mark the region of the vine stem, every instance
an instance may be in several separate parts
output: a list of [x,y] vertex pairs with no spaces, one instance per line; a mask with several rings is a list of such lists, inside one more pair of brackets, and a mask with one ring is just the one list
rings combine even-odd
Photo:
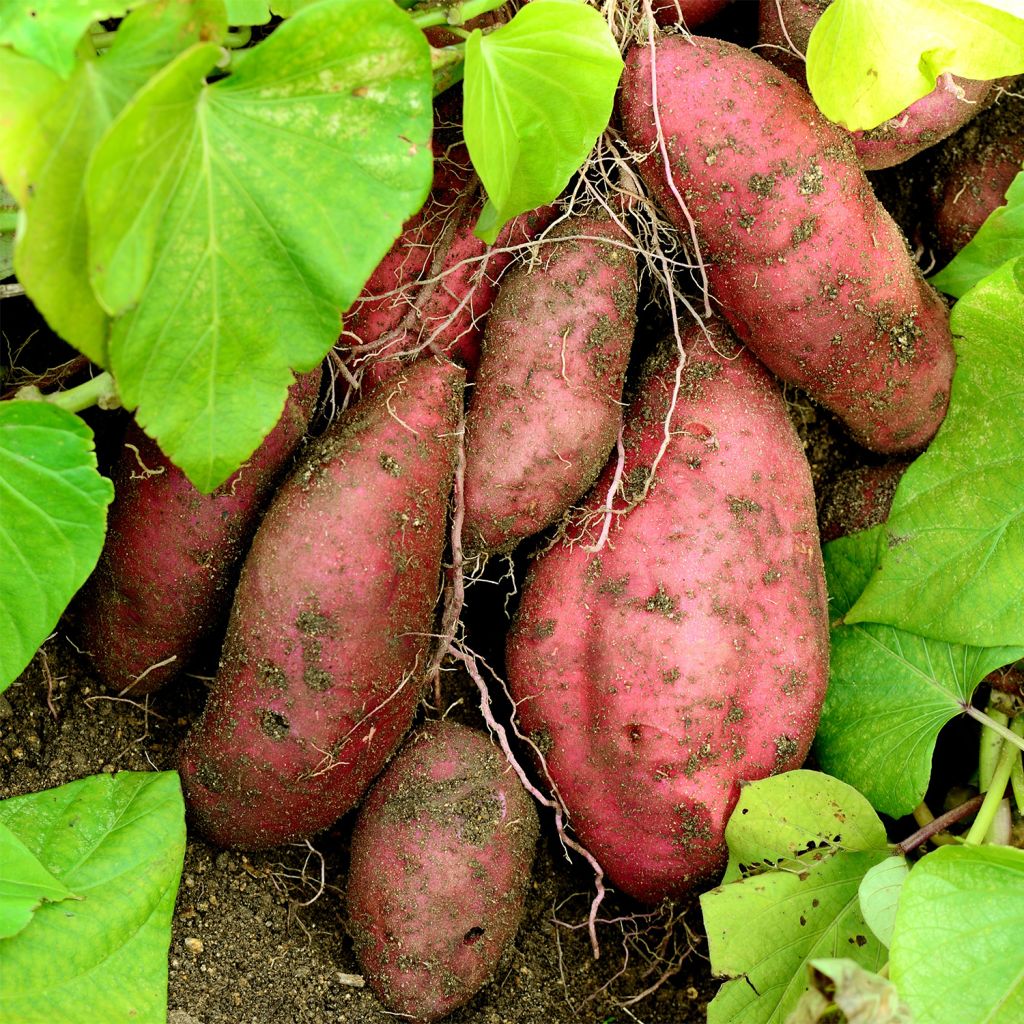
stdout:
[[105,372],[85,382],[70,389],[49,394],[44,394],[33,384],[20,389],[15,395],[16,399],[35,401],[44,401],[70,412],[76,413],[95,405],[105,409],[118,408],[121,403],[114,380],[109,372]]
[[994,721],[984,712],[969,704],[965,704],[963,708],[965,714],[998,733],[1004,739],[1024,752],[1024,737],[1011,729]]
[[1014,761],[1019,759],[1019,753],[1013,744],[1007,740],[1004,745],[993,776],[991,786],[985,794],[983,802],[971,827],[964,839],[965,844],[976,845],[984,841],[994,821],[1011,775]]
[[504,6],[507,0],[468,0],[468,2],[446,6],[430,8],[410,15],[412,22],[421,29],[439,26],[458,26],[476,17]]
[[925,842],[942,832],[949,826],[966,817],[981,807],[985,799],[982,795],[978,795],[938,817],[933,818],[914,833],[895,846],[894,853],[905,855],[920,846]]

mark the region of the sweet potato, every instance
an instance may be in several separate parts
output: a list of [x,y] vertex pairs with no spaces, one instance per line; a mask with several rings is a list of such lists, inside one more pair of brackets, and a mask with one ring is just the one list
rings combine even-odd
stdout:
[[316,444],[274,498],[246,560],[232,610],[218,675],[205,710],[182,747],[180,768],[188,806],[199,829],[216,844],[246,848],[268,847],[319,831],[355,804],[409,728],[421,689],[419,679],[432,626],[445,536],[445,516],[453,472],[453,435],[461,407],[463,372],[454,365],[426,359],[346,413]]
[[661,26],[682,24],[689,29],[693,29],[712,19],[729,5],[733,0],[652,0],[652,8],[656,23]]
[[[876,128],[852,132],[858,158],[865,170],[878,170],[896,165],[943,140],[963,126],[982,109],[993,89],[993,82],[963,79],[947,73],[940,76],[934,90]],[[760,54],[798,81],[805,84],[805,62],[792,51],[791,46],[805,55],[812,29],[832,0],[760,0]]]
[[898,483],[909,464],[904,460],[895,460],[884,464],[850,468],[838,474],[829,491],[820,516],[821,539],[824,543],[874,526],[886,521]]
[[853,152],[849,136],[822,117],[804,89],[748,50],[715,39],[663,37],[656,47],[658,107],[672,170],[672,184],[667,181],[652,108],[652,53],[650,47],[635,47],[628,53],[620,99],[625,133],[634,151],[649,154],[640,165],[642,175],[678,227],[689,230],[676,196],[683,197],[696,223],[711,288],[734,331],[780,377],[803,388],[843,419],[859,443],[880,452],[919,449],[934,435],[945,413],[955,358],[944,302],[923,280],[895,223],[874,197]]
[[81,646],[91,655],[101,678],[112,688],[136,695],[152,693],[178,673],[227,616],[231,587],[267,499],[309,423],[319,390],[320,368],[294,382],[279,422],[245,464],[212,494],[202,494],[138,427],[131,424],[113,470],[116,498],[111,507],[104,550],[92,576],[76,600],[76,628]]
[[346,901],[355,951],[372,988],[389,1010],[418,1021],[435,1021],[467,1002],[488,980],[519,927],[539,828],[533,803],[496,747],[482,734],[455,723],[434,721],[412,736],[370,792],[359,813],[352,838]]
[[605,548],[589,552],[615,467],[610,465],[558,541],[535,560],[507,644],[507,676],[523,727],[545,754],[550,775],[568,807],[574,828],[618,888],[646,903],[681,894],[712,878],[724,863],[724,826],[738,796],[740,783],[799,766],[815,730],[828,676],[828,630],[825,587],[809,468],[777,387],[758,362],[715,327],[713,348],[696,328],[683,335],[688,353],[666,451],[645,498],[642,489],[662,441],[679,358],[673,356],[651,369],[626,419],[623,485]]
[[566,219],[537,253],[538,266],[520,265],[506,276],[485,328],[483,352],[467,412],[464,535],[469,547],[496,550],[508,548],[560,518],[591,486],[615,441],[621,421],[621,394],[636,323],[637,265],[628,236],[606,212],[601,211]]

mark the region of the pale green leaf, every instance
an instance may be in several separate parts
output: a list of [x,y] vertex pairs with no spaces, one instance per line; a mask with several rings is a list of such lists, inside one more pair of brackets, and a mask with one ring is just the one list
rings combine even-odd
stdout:
[[990,275],[956,304],[950,321],[959,354],[948,414],[936,438],[899,481],[886,529],[879,567],[846,617],[847,622],[883,622],[926,637],[979,646],[1024,646],[1024,418],[1024,258],[1019,258]]
[[[35,911],[44,902],[59,902],[74,895],[70,890],[51,874],[25,844],[0,821],[0,940],[12,937],[29,924]],[[0,959],[3,948],[0,944]]]
[[236,26],[243,26],[262,25],[268,23],[271,15],[268,0],[225,0],[228,24]]
[[855,786],[879,810],[896,818],[909,813],[923,800],[931,775],[933,751],[940,728],[961,713],[981,679],[990,672],[1024,655],[1024,647],[983,648],[962,646],[920,637],[892,626],[872,623],[845,624],[843,619],[860,596],[876,568],[879,544],[884,537],[883,526],[835,540],[824,547],[831,619],[830,681],[813,750],[821,769]]
[[901,889],[909,870],[906,860],[903,856],[892,856],[871,869],[865,876],[859,888],[859,896],[861,911],[869,927],[877,938],[887,947],[891,944],[892,933]]
[[0,7],[0,44],[7,44],[20,53],[42,64],[64,78],[70,76],[75,64],[75,50],[91,23],[124,15],[126,11],[146,0],[4,0]]
[[0,821],[13,832],[51,874],[80,898],[56,904],[43,903],[20,934],[0,942],[3,983],[0,987],[0,1020],[29,1024],[104,1024],[165,1021],[167,1004],[167,958],[174,901],[182,867],[185,843],[184,807],[177,773],[124,773],[91,777],[53,789],[0,802]]
[[8,191],[0,183],[0,281],[13,273],[13,255],[14,229],[17,222],[17,203]]
[[807,986],[807,965],[816,958],[848,957],[868,970],[877,970],[886,960],[885,950],[867,927],[859,908],[858,888],[866,872],[889,856],[883,825],[861,796],[843,784],[818,773],[801,770],[746,785],[726,829],[731,862],[762,866],[799,844],[808,847],[792,857],[783,855],[774,870],[762,870],[700,896],[713,973],[734,979],[726,982],[708,1008],[708,1024],[781,1024],[797,1006]]
[[1006,194],[1007,203],[992,212],[975,235],[947,266],[928,280],[933,286],[959,299],[970,289],[1009,260],[1024,254],[1024,170],[1015,177]]
[[816,959],[808,965],[811,989],[804,994],[796,1011],[787,1020],[785,1024],[836,1024],[834,1008],[838,1008],[842,1013],[843,1024],[914,1024],[909,1009],[900,998],[894,985],[877,974],[866,970],[850,958]]
[[617,46],[601,13],[577,0],[534,0],[505,25],[486,35],[475,29],[466,44],[464,86],[464,132],[468,150],[489,198],[476,230],[481,238],[492,243],[506,220],[555,199],[584,160],[610,119],[614,94],[623,66]]
[[112,485],[97,472],[92,432],[79,417],[43,402],[9,401],[0,403],[0,566],[0,691],[16,678],[54,627],[67,604],[94,568],[103,544],[106,525],[106,508],[113,496]]
[[816,103],[826,116],[852,130],[875,128],[933,90],[938,76],[945,72],[976,80],[988,80],[1024,72],[1024,22],[1019,9],[1016,15],[978,0],[834,0],[813,28],[807,48],[807,82]]
[[107,365],[108,318],[96,300],[89,281],[87,252],[88,234],[84,196],[86,166],[96,144],[131,94],[168,60],[202,34],[216,38],[225,28],[222,0],[189,3],[184,0],[158,0],[129,15],[118,29],[113,45],[103,57],[79,62],[67,81],[40,64],[0,48],[0,108],[11,115],[0,119],[0,171],[24,209],[24,220],[15,245],[14,266],[20,283],[54,330],[99,365]]
[[162,448],[204,492],[214,489],[253,451],[280,415],[292,374],[315,366],[337,338],[340,310],[347,308],[399,233],[403,222],[421,206],[431,183],[432,82],[428,45],[406,14],[387,0],[325,0],[303,9],[258,45],[237,55],[231,74],[209,86],[203,80],[217,59],[216,47],[197,46],[161,72],[130,102],[95,154],[87,185],[92,237],[93,285],[108,311],[126,313],[116,324],[111,342],[111,361],[123,400]]
[[1024,851],[1012,847],[943,847],[923,858],[910,873],[901,896],[891,948],[890,977],[912,1010],[916,1024],[1020,1024],[1024,1017]]

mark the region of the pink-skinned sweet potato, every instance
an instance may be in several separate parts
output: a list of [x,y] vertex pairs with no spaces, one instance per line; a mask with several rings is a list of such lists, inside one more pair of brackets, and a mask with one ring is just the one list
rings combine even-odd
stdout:
[[319,367],[295,381],[278,424],[243,466],[213,493],[203,495],[136,425],[130,425],[113,470],[116,498],[110,509],[105,545],[96,570],[75,601],[76,629],[80,646],[91,656],[100,676],[110,688],[138,695],[152,693],[178,674],[227,615],[232,584],[271,491],[305,433],[317,399],[321,374]]
[[819,518],[822,543],[884,523],[888,517],[897,485],[910,463],[904,460],[894,460],[883,464],[849,468],[838,474],[830,489]]
[[627,234],[603,210],[570,218],[553,231],[538,253],[538,266],[519,265],[506,276],[486,324],[482,355],[466,418],[465,516],[463,534],[469,547],[493,551],[507,549],[561,517],[588,489],[602,469],[621,425],[621,395],[636,324],[637,261]]
[[420,679],[437,601],[447,505],[453,475],[454,433],[462,403],[463,370],[448,362],[424,360],[350,410],[317,442],[276,495],[253,541],[232,607],[219,671],[203,715],[182,746],[180,769],[188,807],[201,832],[218,845],[256,849],[307,836],[327,826],[356,803],[408,730],[420,695]]
[[853,152],[849,136],[826,120],[800,86],[750,51],[717,39],[668,36],[656,43],[657,99],[673,180],[667,181],[652,106],[652,50],[635,46],[628,55],[619,99],[625,134],[634,151],[651,154],[640,164],[641,173],[679,230],[689,230],[676,194],[684,199],[696,225],[711,288],[732,328],[766,365],[786,381],[799,385],[841,417],[860,444],[885,453],[921,448],[934,435],[945,414],[955,359],[945,303],[924,281],[897,226],[875,198]]
[[570,519],[558,541],[536,559],[528,575],[506,650],[508,681],[522,726],[541,750],[577,833],[619,889],[647,903],[682,894],[713,878],[725,863],[724,828],[743,782],[797,767],[805,757],[817,724],[828,675],[828,629],[825,587],[809,468],[775,382],[746,349],[739,352],[720,326],[712,328],[716,351],[696,328],[683,333],[688,355],[667,449],[645,498],[642,489],[662,441],[678,363],[674,350],[649,372],[626,418],[624,484],[604,549],[587,551],[596,538],[614,466],[609,465],[580,512]]
[[[912,104],[899,114],[873,129],[852,132],[858,158],[865,170],[878,170],[899,164],[951,135],[982,110],[992,91],[993,83],[960,78],[947,73],[940,76],[933,91]],[[805,84],[805,62],[793,50],[806,54],[810,33],[832,0],[761,0],[759,15],[760,54],[801,83]]]
[[359,812],[353,834],[347,888],[347,906],[356,955],[373,990],[390,1011],[417,1021],[436,1021],[468,1001],[487,982],[519,927],[539,828],[534,805],[498,749],[485,735],[449,721],[432,721],[414,734],[375,784]]

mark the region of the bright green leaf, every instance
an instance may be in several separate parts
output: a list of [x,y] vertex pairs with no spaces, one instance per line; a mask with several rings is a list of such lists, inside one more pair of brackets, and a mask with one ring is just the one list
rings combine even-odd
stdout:
[[866,970],[849,958],[815,959],[808,966],[811,989],[803,996],[797,1009],[787,1020],[786,1024],[834,1024],[836,1019],[833,1006],[842,1012],[844,1024],[914,1024],[909,1009],[901,1000],[894,985],[877,974]]
[[860,596],[875,570],[882,526],[833,541],[824,548],[832,620],[829,685],[815,742],[815,754],[821,769],[857,787],[878,810],[895,817],[910,813],[922,800],[929,783],[936,739],[942,727],[962,712],[982,677],[1024,655],[1024,647],[974,648],[926,639],[885,624],[843,624],[843,618]]
[[901,889],[909,870],[904,856],[892,856],[874,867],[864,877],[859,888],[859,898],[861,910],[867,924],[877,938],[887,947],[891,944],[892,932]]
[[988,80],[1024,72],[1024,21],[1019,10],[1017,16],[978,0],[835,0],[823,13],[810,35],[807,52],[807,82],[816,103],[826,116],[852,130],[875,128],[933,90],[938,76],[946,71],[968,79]]
[[976,234],[945,268],[928,280],[933,286],[959,299],[971,288],[1008,261],[1024,254],[1024,170],[1017,175],[1006,193],[1007,203],[991,213]]
[[235,26],[265,25],[271,18],[268,0],[225,0],[228,24]]
[[774,870],[762,871],[722,886],[700,896],[713,973],[735,979],[725,983],[708,1008],[708,1024],[781,1024],[796,1007],[807,986],[807,964],[815,958],[847,956],[868,970],[877,970],[886,960],[885,950],[868,928],[859,909],[858,888],[866,872],[889,856],[883,825],[859,794],[836,780],[814,772],[799,771],[747,784],[725,830],[732,863],[762,865],[778,858],[799,843],[809,848],[794,857],[784,855]]
[[885,830],[870,803],[855,789],[840,780],[810,770],[795,770],[743,787],[737,804],[726,827],[726,838],[730,854],[729,863],[723,880],[727,882],[740,877],[742,868],[746,871],[764,862],[771,864],[783,859],[795,857],[812,846],[852,850],[866,850],[884,847],[886,840]]
[[0,119],[0,170],[24,209],[24,223],[15,246],[15,269],[21,284],[53,329],[99,365],[107,365],[108,318],[96,300],[89,281],[87,254],[88,234],[84,196],[86,167],[91,153],[119,109],[150,76],[201,33],[216,38],[225,28],[222,0],[189,3],[184,0],[157,0],[125,18],[109,51],[101,58],[80,62],[67,81],[40,64],[0,48],[0,109],[12,112],[10,119]]
[[257,46],[237,55],[230,75],[209,86],[202,81],[217,59],[217,48],[196,46],[159,74],[128,105],[95,154],[87,186],[95,290],[109,311],[126,311],[113,330],[110,358],[122,397],[142,425],[201,490],[213,490],[252,452],[279,417],[294,370],[310,370],[338,336],[340,310],[347,308],[428,191],[431,179],[432,86],[428,45],[406,14],[387,0],[325,0],[300,11]]
[[[0,940],[12,937],[28,925],[35,910],[45,902],[58,902],[73,896],[70,890],[51,874],[25,844],[0,821]],[[0,944],[0,958],[4,948]]]
[[43,402],[11,401],[0,403],[0,563],[4,568],[0,575],[0,691],[18,676],[56,624],[66,605],[94,568],[103,544],[106,524],[106,508],[113,496],[111,482],[97,472],[92,432],[79,417]]
[[79,1024],[165,1021],[167,1001],[167,958],[174,901],[181,873],[185,843],[184,807],[177,773],[125,773],[95,776],[49,790],[0,802],[0,819],[59,881],[80,897],[80,901],[41,905],[21,933],[0,943],[3,983],[0,987],[0,1019],[25,1024]]
[[8,44],[21,54],[38,62],[65,78],[69,77],[75,65],[75,52],[80,40],[93,22],[121,16],[127,11],[146,0],[5,0],[0,6],[0,44]]
[[913,1011],[915,1024],[1019,1024],[1024,1018],[1024,851],[1012,847],[943,847],[925,857],[913,868],[905,884],[897,913],[891,952],[891,978]]
[[927,451],[910,466],[897,488],[887,525],[880,567],[845,618],[847,622],[883,622],[931,638],[979,646],[1024,645],[1024,400],[1024,257],[989,276],[955,305],[950,323],[957,342],[958,361],[947,418]]
[[490,200],[477,226],[478,235],[492,243],[506,220],[555,199],[584,160],[610,119],[614,95],[623,65],[615,42],[601,13],[576,0],[534,0],[505,25],[486,35],[475,29],[466,44],[464,87],[464,137],[474,165]]

